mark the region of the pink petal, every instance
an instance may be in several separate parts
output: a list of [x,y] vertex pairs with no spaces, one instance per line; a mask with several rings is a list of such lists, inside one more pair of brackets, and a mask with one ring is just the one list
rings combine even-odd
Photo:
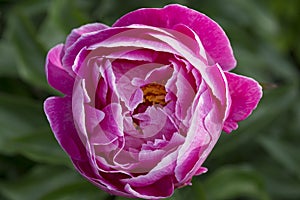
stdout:
[[96,107],[101,109],[105,106],[111,103],[115,103],[119,104],[119,97],[117,97],[116,90],[117,92],[116,85],[116,78],[114,73],[113,72],[110,61],[106,60],[99,59],[100,62],[97,64],[98,68],[96,67],[94,72],[98,71],[97,74],[99,74],[101,78],[99,80],[98,85],[96,91],[96,97],[95,101],[96,103]]
[[195,175],[200,175],[207,172],[209,170],[206,168],[201,166],[196,172]]
[[127,175],[125,175],[120,173],[116,173],[108,174],[110,173],[99,172],[96,166],[89,162],[89,160],[81,161],[76,160],[72,160],[74,165],[79,172],[88,180],[95,185],[105,191],[111,194],[121,196],[132,198],[134,198],[135,197],[131,194],[125,192],[123,188],[125,186],[119,180],[124,178],[125,176],[127,179]]
[[[116,63],[112,63],[114,64],[114,71],[120,75],[119,78],[116,83],[117,91],[121,100],[123,100],[126,106],[129,110],[133,111],[136,106],[143,101],[143,95],[141,90],[140,89],[140,85],[136,85],[139,81],[137,80],[142,80],[142,82],[144,82],[148,73],[158,68],[163,67],[162,64],[158,64],[154,63],[138,65],[137,66],[133,65],[132,61],[123,60],[121,61]],[[126,67],[132,67],[128,71],[123,74],[122,75],[122,71],[127,70]]]
[[[84,105],[86,116],[86,126],[88,133],[94,133],[95,128],[98,126],[100,122],[104,119],[105,115],[103,111],[97,109],[87,104],[85,105]],[[96,134],[91,134],[92,139],[94,135],[98,135]]]
[[[141,187],[153,184],[154,183],[160,179],[167,175],[173,175],[174,173],[175,166],[176,162],[176,158],[178,153],[177,151],[173,151],[172,153],[169,153],[161,157],[161,155],[157,158],[161,160],[160,161],[159,164],[155,163],[155,167],[151,169],[148,173],[144,175],[140,175],[136,177],[128,179],[125,179],[124,182],[128,183],[132,186],[137,187]],[[184,142],[184,137],[182,136],[178,133],[174,133],[174,135],[167,146],[163,147],[160,151],[164,150],[165,152],[169,152],[173,150]],[[150,158],[145,157],[146,161],[150,162]],[[144,162],[144,159],[139,161]],[[140,166],[143,166],[142,162]],[[147,152],[142,152],[143,154]],[[145,156],[147,155],[142,155]]]
[[80,27],[72,30],[72,31],[68,36],[66,40],[65,46],[66,50],[68,48],[81,37],[82,34],[98,31],[103,30],[108,28],[108,26],[100,23],[93,23],[91,24],[87,24]]
[[87,93],[85,82],[85,79],[80,79],[75,82],[72,97],[72,110],[74,123],[77,130],[78,135],[82,142],[85,146],[88,152],[89,151],[90,152],[91,147],[88,139],[88,135],[87,130],[86,121],[89,120],[89,116],[86,115],[85,106],[86,103],[90,102],[90,98]]
[[140,9],[127,14],[118,20],[112,27],[118,27],[127,26],[133,24],[142,24],[151,26],[158,27],[173,29],[176,25],[181,24],[185,25],[193,29],[200,39],[209,56],[212,60],[212,64],[215,63],[219,63],[223,70],[229,70],[235,67],[236,63],[229,41],[225,33],[219,25],[205,15],[196,11],[180,5],[170,5],[160,9],[154,8],[150,8]]
[[124,135],[123,130],[123,121],[121,111],[122,113],[121,106],[121,105],[116,103],[112,103],[108,105],[102,110],[105,115],[104,119],[100,122],[101,129],[107,134],[102,137],[107,137],[110,139],[114,139],[116,135],[121,137]]
[[173,55],[168,53],[160,52],[154,51],[156,50],[146,49],[133,47],[127,46],[129,47],[121,47],[116,49],[112,49],[106,48],[105,51],[106,51],[105,57],[114,59],[115,61],[116,59],[120,60],[120,59],[133,61],[137,62],[138,61],[142,61],[154,63],[158,63],[167,64],[170,57],[174,56]]
[[144,134],[140,137],[149,138],[154,137],[158,137],[158,133],[159,133],[167,129],[168,130],[172,130],[172,123],[170,123],[170,121],[168,117],[159,107],[157,108],[153,106],[147,108],[147,110],[143,113],[141,113],[134,115],[135,118],[140,120],[140,126]]
[[123,184],[119,181],[126,178],[128,178],[128,176],[127,174],[119,173],[111,173],[99,172],[102,178],[103,176],[102,180],[95,180],[101,183],[110,190],[104,190],[111,194],[117,195],[121,196],[134,198],[135,196],[129,193],[126,192],[128,191],[124,191],[124,184]]
[[247,118],[257,106],[259,101],[262,96],[262,88],[259,83],[252,79],[247,77],[234,74],[233,73],[225,72],[229,87],[229,89],[232,101],[229,115],[226,120],[224,125],[223,130],[228,133],[238,128],[238,122]]
[[123,29],[113,29],[109,28],[111,29],[106,29],[87,33],[83,34],[70,46],[66,49],[65,48],[65,53],[62,60],[63,66],[69,69],[73,66],[76,57],[81,50],[83,48],[100,42],[107,39],[108,38],[125,30]]
[[68,153],[71,158],[74,165],[79,172],[91,182],[99,187],[105,191],[116,195],[120,195],[130,197],[135,197],[132,195],[124,192],[119,188],[115,185],[113,179],[107,179],[99,175],[96,166],[92,165],[85,148],[77,134],[75,126],[74,126],[71,108],[71,98],[69,97],[59,98],[61,97],[51,97],[46,100],[44,104],[44,109],[53,131],[57,140],[64,150]]
[[[207,121],[211,121],[215,122],[222,123],[228,115],[231,101],[228,87],[227,80],[224,73],[221,68],[218,64],[213,65],[215,66],[211,66],[206,69],[205,74],[202,74],[203,78],[205,81],[211,92],[212,104],[218,108],[213,111],[217,111],[208,117],[212,117],[207,120]],[[210,132],[215,132],[212,130],[210,130]]]
[[178,73],[177,78],[176,86],[177,88],[177,94],[176,111],[176,115],[180,121],[181,119],[182,121],[186,117],[188,109],[192,104],[193,100],[195,96],[195,91],[192,83],[185,71],[181,68]]
[[207,58],[205,50],[199,37],[193,30],[186,26],[182,24],[179,24],[175,26],[174,27],[175,30],[180,32],[186,35],[187,35],[197,41],[198,45],[199,46],[195,48],[199,48],[196,52],[202,57],[206,60],[207,60]]
[[78,160],[82,160],[86,159],[86,150],[79,137],[74,124],[73,119],[72,112],[71,108],[72,102],[70,97],[66,97],[62,98],[58,97],[50,97],[45,101],[44,105],[44,109],[53,132],[57,140],[63,149],[69,154],[72,159]]
[[65,94],[72,94],[74,79],[63,67],[61,61],[61,54],[63,50],[63,44],[59,44],[51,49],[48,53],[46,60],[46,66],[45,64],[46,69],[46,73],[48,82],[52,87]]
[[148,73],[145,78],[146,82],[151,83],[156,83],[164,85],[167,79],[168,81],[171,77],[174,69],[169,65],[167,65],[160,67],[161,66],[157,66],[157,68],[155,68]]
[[90,51],[85,48],[87,47],[85,47],[81,49],[76,56],[74,63],[72,67],[72,71],[76,73],[77,76],[83,76],[84,73],[88,73],[85,71],[90,70],[87,66],[86,66],[91,57],[90,52]]
[[175,175],[180,185],[185,185],[189,183],[189,182],[195,174],[202,173],[199,170],[216,143],[220,135],[222,129],[223,119],[221,116],[224,115],[224,109],[220,109],[220,101],[216,98],[212,98],[212,94],[210,89],[206,88],[206,84],[202,82],[201,86],[195,98],[197,102],[193,102],[193,111],[194,111],[191,123],[191,125],[187,134],[185,142],[180,149],[178,155],[177,161],[177,165],[175,169]]
[[[170,31],[154,27],[142,25],[132,25],[127,27],[115,27],[99,32],[99,35],[95,35],[94,37],[90,38],[90,40],[95,40],[97,36],[100,39],[96,42],[89,46],[88,50],[94,50],[98,48],[119,48],[124,49],[124,47],[129,47],[133,50],[133,48],[138,49],[149,49],[161,52],[165,52],[175,54],[182,51],[177,47],[185,47],[184,52],[188,51],[192,52],[193,47],[191,44],[197,43],[189,37],[176,31]],[[181,44],[186,40],[178,39],[179,36],[184,37],[188,41],[187,44]],[[89,44],[89,41],[86,41],[86,44]],[[165,41],[166,38],[169,41]],[[187,48],[187,46],[191,48]]]
[[178,155],[177,161],[177,165],[175,169],[175,176],[179,183],[184,184],[191,179],[195,172],[199,169],[206,158],[208,154],[207,151],[210,151],[211,147],[209,150],[209,145],[213,142],[211,136],[212,133],[207,132],[206,128],[204,126],[203,118],[207,115],[208,109],[202,109],[202,107],[205,107],[204,99],[207,98],[203,97],[208,95],[207,91],[206,93],[202,94],[192,119],[191,125],[187,134],[185,142],[179,150]]
[[136,197],[144,199],[160,199],[165,198],[171,196],[174,190],[174,188],[173,181],[171,176],[166,176],[164,177],[152,184],[147,186],[141,187],[133,187],[129,184],[126,184],[125,187],[125,191],[132,194]]

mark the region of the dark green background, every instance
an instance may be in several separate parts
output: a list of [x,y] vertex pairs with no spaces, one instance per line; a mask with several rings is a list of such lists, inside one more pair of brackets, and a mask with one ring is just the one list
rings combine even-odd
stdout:
[[[204,199],[208,200],[239,199],[270,199],[281,200],[300,199],[300,97],[299,93],[300,51],[300,1],[296,0],[185,0],[170,1],[162,0],[58,0],[49,1],[43,0],[5,0],[0,0],[0,199],[15,200],[75,200],[80,199],[95,200],[115,198],[99,190],[80,176],[73,168],[68,159],[55,140],[44,115],[42,105],[45,98],[57,93],[47,85],[44,72],[45,53],[54,45],[63,41],[71,29],[90,22],[99,21],[110,25],[123,14],[141,7],[162,7],[170,3],[180,3],[203,12],[219,23],[226,31],[231,41],[238,63],[235,72],[255,78],[264,86],[264,96],[258,108],[249,119],[241,123],[239,130],[229,134],[224,133],[204,165],[209,168],[208,173],[193,179],[193,186],[177,190],[171,199]],[[117,196],[118,200],[124,199]]]

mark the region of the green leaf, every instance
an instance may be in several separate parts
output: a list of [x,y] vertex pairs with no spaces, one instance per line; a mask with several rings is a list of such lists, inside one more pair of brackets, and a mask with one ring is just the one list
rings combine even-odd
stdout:
[[[280,169],[275,172],[273,177],[266,173],[266,177],[269,190],[269,193],[272,197],[272,199],[300,199],[300,192],[299,187],[300,189],[300,183],[299,179],[295,180],[293,179],[283,172],[280,176],[285,176],[285,178],[279,177],[278,173],[281,173],[279,172],[283,170],[281,169]],[[269,169],[273,166],[269,166],[268,169]]]
[[[250,164],[255,165],[255,169],[257,169],[265,180],[267,190],[272,199],[300,199],[300,183],[299,178],[292,173],[276,160],[273,157],[261,150],[261,153],[255,157],[255,161]],[[298,156],[298,154],[294,156]]]
[[65,33],[69,33],[73,28],[76,28],[81,25],[85,24],[89,22],[88,16],[84,13],[76,2],[77,1],[69,0],[63,0],[65,1],[57,0],[53,0],[49,11],[49,15],[50,19],[55,26],[61,30]]
[[17,180],[8,182],[0,182],[0,190],[8,199],[15,200],[70,200],[77,200],[85,199],[94,200],[101,199],[108,195],[99,189],[79,176],[77,172],[67,169],[63,167],[47,166],[37,166],[28,174],[22,177]]
[[296,102],[292,110],[292,114],[290,118],[290,120],[288,126],[289,126],[294,137],[292,138],[295,139],[297,140],[295,141],[300,141],[300,136],[299,132],[300,128],[300,122],[299,124],[300,120],[300,94],[298,94],[298,100],[299,98],[298,102]]
[[51,129],[47,127],[43,129],[38,129],[31,133],[26,134],[26,136],[15,138],[7,142],[3,147],[9,146],[12,151],[16,153],[19,153],[34,161],[55,164],[62,164],[72,166],[66,154],[59,146],[53,135],[50,130]]
[[[26,135],[26,133],[34,130],[38,128],[44,127],[47,125],[45,120],[43,116],[42,105],[41,103],[38,103],[27,98],[23,98],[19,96],[7,95],[1,94],[0,99],[0,121],[1,125],[0,127],[1,137],[4,139],[13,138]],[[4,145],[3,143],[0,147]]]
[[299,181],[300,179],[300,170],[299,172],[300,166],[300,161],[299,154],[300,156],[300,151],[298,147],[294,146],[290,143],[286,143],[286,142],[274,139],[270,137],[262,137],[258,140],[264,149],[268,152],[271,157],[283,166],[283,167],[291,172],[298,177]]
[[62,151],[51,132],[42,108],[42,103],[38,103],[25,98],[21,98],[17,96],[0,95],[0,152],[6,154],[12,155],[13,154],[20,154],[38,162],[53,163],[69,165],[70,163],[65,153]]
[[259,174],[251,168],[243,166],[227,166],[220,169],[213,174],[208,177],[203,183],[204,187],[204,191],[205,191],[209,200],[218,200],[252,197],[250,198],[265,200],[269,199],[265,189],[264,184]]
[[0,42],[0,76],[18,76],[16,65],[16,61],[14,57],[15,53],[13,48],[9,42],[4,40]]
[[116,196],[118,197],[111,196],[111,198],[107,198],[107,200],[115,200],[113,199],[118,200],[133,200],[133,198],[124,198],[126,197]]
[[49,49],[59,43],[64,43],[67,36],[73,28],[76,28],[84,24],[89,22],[84,14],[80,9],[79,5],[76,4],[76,2],[68,0],[63,1],[57,0],[53,0],[50,5],[48,9],[46,18],[40,28],[38,36],[45,45]]
[[9,20],[9,27],[6,33],[10,38],[16,53],[13,58],[17,60],[18,71],[20,75],[24,80],[37,87],[46,89],[51,90],[47,83],[44,70],[46,51],[44,47],[38,39],[35,26],[27,15],[26,15],[21,8],[13,10],[15,11],[11,13]]

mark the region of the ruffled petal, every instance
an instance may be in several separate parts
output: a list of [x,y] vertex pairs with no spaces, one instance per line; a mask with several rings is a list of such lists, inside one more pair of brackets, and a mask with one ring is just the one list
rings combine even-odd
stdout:
[[238,128],[238,122],[247,118],[257,106],[259,101],[262,96],[262,88],[259,83],[252,79],[244,76],[233,74],[234,73],[225,72],[226,77],[228,82],[231,99],[232,101],[229,115],[226,120],[224,125],[223,130],[228,133]]
[[63,44],[59,44],[51,49],[48,53],[46,60],[46,66],[45,64],[46,69],[46,73],[48,82],[52,87],[65,94],[72,94],[74,79],[63,67],[61,61],[61,56],[64,47]]
[[154,8],[150,8],[140,9],[129,13],[124,16],[117,21],[112,27],[118,27],[127,26],[133,24],[142,24],[157,27],[173,29],[177,24],[183,24],[189,27],[194,30],[196,34],[198,34],[201,41],[208,55],[211,59],[211,64],[219,63],[223,70],[228,70],[233,69],[236,65],[236,61],[233,54],[229,41],[225,33],[219,25],[215,22],[205,15],[196,11],[180,5],[169,5],[161,9]]

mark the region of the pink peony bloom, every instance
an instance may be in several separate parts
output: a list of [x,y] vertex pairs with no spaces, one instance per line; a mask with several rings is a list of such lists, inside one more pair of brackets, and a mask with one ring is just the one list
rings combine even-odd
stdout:
[[223,129],[227,133],[238,128],[238,122],[247,118],[256,107],[262,95],[262,89],[254,79],[227,72],[237,66],[229,41],[224,32],[218,24],[203,14],[180,5],[170,5],[161,9],[151,8],[137,10],[122,17],[111,27],[99,23],[89,24],[73,30],[66,40],[65,44],[60,44],[51,49],[48,54],[46,64],[47,79],[51,86],[64,94],[64,97],[50,97],[45,101],[44,108],[52,129],[58,142],[70,157],[77,170],[92,183],[111,194],[129,197],[137,197],[147,199],[159,199],[171,196],[175,188],[189,185],[193,176],[202,174],[207,171],[202,165],[216,143]]

